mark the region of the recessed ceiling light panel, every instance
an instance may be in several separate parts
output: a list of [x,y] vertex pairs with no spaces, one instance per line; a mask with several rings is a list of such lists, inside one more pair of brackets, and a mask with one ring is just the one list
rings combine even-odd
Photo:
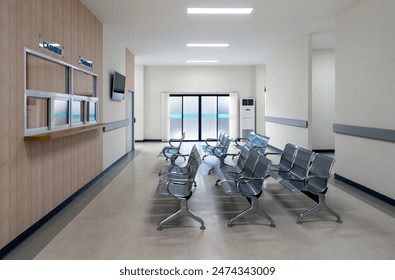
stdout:
[[187,11],[188,14],[251,14],[253,10],[253,8],[188,8]]
[[185,62],[190,63],[216,63],[219,61],[217,60],[188,60]]
[[229,44],[227,43],[187,43],[186,46],[189,47],[229,47]]

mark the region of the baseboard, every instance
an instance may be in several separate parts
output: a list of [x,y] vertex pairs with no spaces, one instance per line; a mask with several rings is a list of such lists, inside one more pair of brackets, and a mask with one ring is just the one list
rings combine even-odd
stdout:
[[336,151],[333,149],[314,149],[311,151],[318,153],[333,153]]
[[162,142],[162,140],[160,139],[145,139],[141,142]]
[[378,192],[375,191],[368,187],[362,185],[351,180],[336,173],[334,174],[334,178],[339,180],[352,186],[371,195],[376,198],[389,204],[393,206],[395,206],[395,200]]
[[126,154],[123,156],[102,172],[85,185],[78,190],[47,214],[31,226],[2,248],[0,250],[0,259],[2,259],[6,256],[15,248],[33,234],[41,227],[58,213],[71,203],[74,200],[79,196],[95,185],[98,181],[102,179],[106,176],[120,164],[129,154]]

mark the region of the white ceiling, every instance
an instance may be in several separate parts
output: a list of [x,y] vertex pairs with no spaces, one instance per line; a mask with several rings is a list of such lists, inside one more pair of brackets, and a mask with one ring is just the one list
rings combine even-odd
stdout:
[[[220,61],[215,65],[258,65],[263,64],[274,53],[298,38],[309,33],[313,34],[313,46],[317,48],[327,48],[334,47],[335,41],[335,16],[360,0],[81,0],[84,5],[96,15],[106,28],[114,34],[135,54],[136,64],[145,65],[185,65],[187,59],[216,59]],[[254,7],[252,15],[188,15],[186,11],[188,7]],[[216,49],[186,48],[185,43],[229,43],[230,47]]]

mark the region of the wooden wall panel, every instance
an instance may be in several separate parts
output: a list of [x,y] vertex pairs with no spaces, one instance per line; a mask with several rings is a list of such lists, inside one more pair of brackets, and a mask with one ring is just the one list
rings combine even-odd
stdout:
[[[102,24],[77,0],[1,0],[0,5],[0,51],[1,55],[0,74],[1,79],[0,88],[1,99],[0,110],[0,174],[0,249],[6,245],[100,173],[103,169],[102,132],[98,130],[50,141],[24,141],[24,47],[29,48],[77,66],[80,56],[93,61],[94,69],[86,69],[99,75],[99,84],[101,86],[103,46]],[[59,43],[64,47],[64,58],[62,58],[38,47],[40,34],[46,40]],[[35,81],[34,83],[45,83],[48,88],[57,87],[58,80],[48,79],[44,81]],[[99,100],[102,100],[102,91],[99,85]]]
[[126,68],[126,90],[129,90],[134,91],[135,79],[134,80],[135,72],[135,61],[133,53],[131,52],[126,48],[125,50],[125,54],[126,64],[125,62]]

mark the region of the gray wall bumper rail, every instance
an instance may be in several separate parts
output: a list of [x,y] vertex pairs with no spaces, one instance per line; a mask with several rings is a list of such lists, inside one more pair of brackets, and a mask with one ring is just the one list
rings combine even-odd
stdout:
[[308,121],[304,120],[292,119],[283,118],[275,117],[265,116],[265,121],[267,122],[271,122],[285,125],[306,128],[308,127]]
[[126,120],[122,120],[113,122],[107,124],[103,127],[103,131],[106,132],[117,129],[123,127],[128,126],[129,124],[129,119],[124,119]]
[[336,124],[337,123],[333,124],[333,131],[336,133],[343,134],[360,137],[373,139],[387,141],[391,142],[395,142],[395,130],[378,128],[368,127],[356,126],[352,125]]

